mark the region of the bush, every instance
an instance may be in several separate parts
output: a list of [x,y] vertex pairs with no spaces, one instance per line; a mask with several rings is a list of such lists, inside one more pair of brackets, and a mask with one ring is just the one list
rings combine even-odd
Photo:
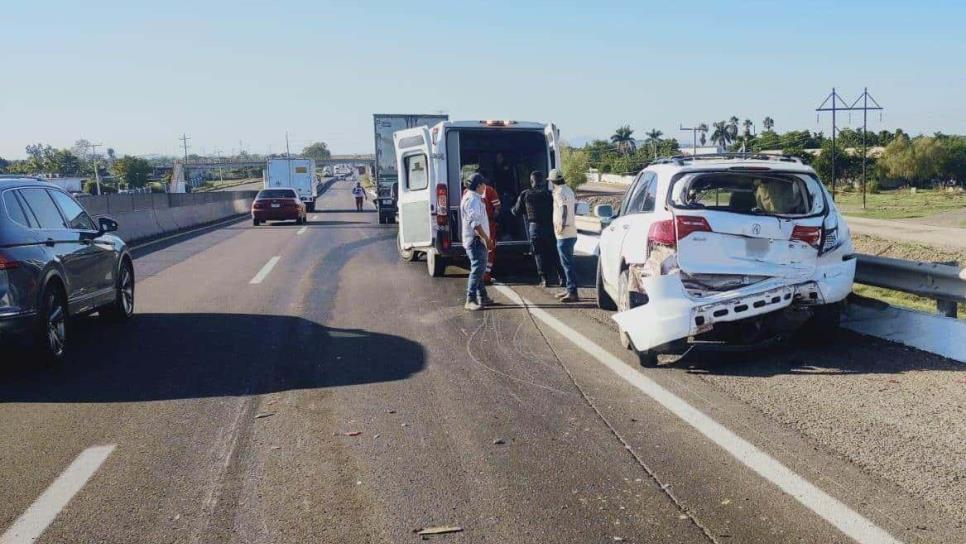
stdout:
[[164,193],[165,189],[164,184],[159,182],[152,182],[148,184],[148,188],[149,188],[151,193]]
[[589,160],[587,152],[581,149],[576,149],[569,147],[563,147],[561,155],[562,171],[565,179],[569,186],[575,189],[586,182],[586,174],[589,169]]

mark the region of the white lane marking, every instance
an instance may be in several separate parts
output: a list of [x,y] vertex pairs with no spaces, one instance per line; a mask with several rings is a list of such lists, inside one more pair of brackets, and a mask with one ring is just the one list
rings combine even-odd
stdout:
[[494,285],[494,288],[516,303],[526,307],[531,314],[569,340],[627,382],[634,386],[733,456],[738,461],[781,489],[855,541],[864,544],[901,544],[898,540],[866,518],[843,503],[829,495],[749,442],[740,437],[679,397],[631,367],[605,349],[543,310],[538,308],[505,285]]
[[16,521],[0,537],[0,544],[32,544],[44,531],[73,497],[95,473],[116,447],[115,444],[88,448],[81,453]]
[[307,226],[303,226],[298,230],[296,234],[299,235],[304,234],[307,230]]
[[265,279],[279,261],[281,257],[275,256],[269,259],[269,260],[251,280],[249,284],[259,284]]

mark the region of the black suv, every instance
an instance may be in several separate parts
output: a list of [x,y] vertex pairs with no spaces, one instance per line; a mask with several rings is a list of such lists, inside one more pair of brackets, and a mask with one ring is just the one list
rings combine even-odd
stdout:
[[62,189],[34,178],[0,178],[0,342],[8,347],[11,341],[27,340],[43,359],[55,361],[63,358],[68,346],[69,317],[95,312],[112,319],[125,320],[134,313],[134,269],[126,244],[118,237],[109,233],[118,230],[117,222],[107,217],[99,218],[96,225],[81,205]]

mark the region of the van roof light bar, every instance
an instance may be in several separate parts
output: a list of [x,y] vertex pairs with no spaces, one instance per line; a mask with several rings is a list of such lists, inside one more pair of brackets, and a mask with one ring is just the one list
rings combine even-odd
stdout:
[[517,121],[509,120],[481,120],[480,123],[486,126],[495,127],[506,127],[511,126],[517,124]]

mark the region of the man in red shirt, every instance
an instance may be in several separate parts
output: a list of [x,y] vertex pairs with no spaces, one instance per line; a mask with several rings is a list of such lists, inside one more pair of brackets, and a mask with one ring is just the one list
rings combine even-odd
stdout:
[[488,250],[486,267],[484,277],[484,283],[488,284],[492,284],[492,269],[495,259],[495,254],[497,235],[497,218],[501,208],[501,203],[497,191],[487,182],[482,196],[487,212],[489,223],[489,236],[494,242],[492,246]]

